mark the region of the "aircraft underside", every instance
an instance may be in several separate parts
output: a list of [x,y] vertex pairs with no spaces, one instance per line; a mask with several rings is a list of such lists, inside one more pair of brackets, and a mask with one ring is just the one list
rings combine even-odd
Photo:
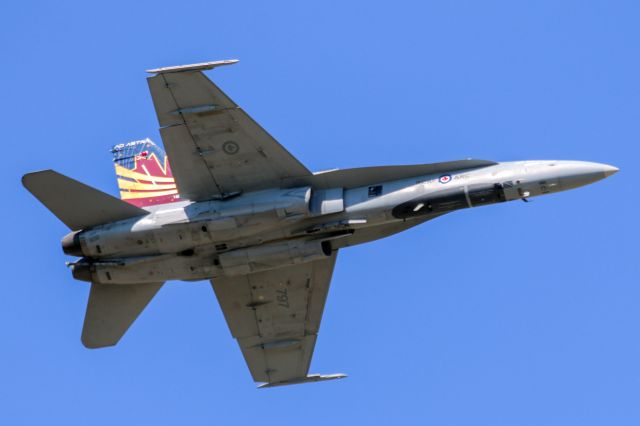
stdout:
[[338,250],[389,236],[453,211],[528,198],[575,188],[612,176],[619,169],[605,164],[575,161],[522,161],[501,163],[471,159],[438,163],[360,168],[312,173],[202,73],[206,70],[238,62],[231,60],[155,69],[147,79],[166,151],[147,138],[112,147],[120,199],[50,170],[25,174],[22,184],[72,231],[61,240],[64,253],[77,259],[69,263],[74,278],[91,283],[81,342],[89,349],[115,345],[167,280],[210,280],[233,337],[237,340],[253,379],[264,387],[339,379],[343,374],[320,375],[308,373]]

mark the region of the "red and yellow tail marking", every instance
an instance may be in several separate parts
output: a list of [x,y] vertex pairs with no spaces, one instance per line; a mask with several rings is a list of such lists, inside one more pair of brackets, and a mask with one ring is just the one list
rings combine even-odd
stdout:
[[131,170],[116,163],[115,166],[121,198],[132,204],[141,207],[158,204],[174,202],[179,200],[179,196],[167,157],[164,156],[162,163],[155,153],[148,153],[145,151],[134,157],[134,166]]

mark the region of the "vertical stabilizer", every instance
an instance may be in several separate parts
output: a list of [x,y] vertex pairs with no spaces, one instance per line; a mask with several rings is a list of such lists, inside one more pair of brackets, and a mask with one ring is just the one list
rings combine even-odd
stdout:
[[163,149],[147,138],[147,139],[115,145],[112,149],[113,157],[121,199],[138,207],[143,207],[174,202],[180,200],[168,159]]

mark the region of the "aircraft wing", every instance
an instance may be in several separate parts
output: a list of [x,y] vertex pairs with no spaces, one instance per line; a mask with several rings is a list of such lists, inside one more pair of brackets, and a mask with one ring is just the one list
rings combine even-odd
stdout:
[[169,159],[179,193],[182,198],[196,201],[219,198],[242,192],[280,186],[283,180],[311,175],[310,171],[294,157],[201,72],[218,66],[232,64],[238,60],[232,60],[148,70],[156,75],[147,79],[160,126],[160,131]]
[[328,258],[269,271],[234,277],[222,277],[212,280],[212,284],[233,337],[237,339],[254,381],[259,382],[266,382],[265,387],[332,379],[346,377],[340,374],[324,376],[318,375],[308,375],[309,368],[337,254],[337,250]]

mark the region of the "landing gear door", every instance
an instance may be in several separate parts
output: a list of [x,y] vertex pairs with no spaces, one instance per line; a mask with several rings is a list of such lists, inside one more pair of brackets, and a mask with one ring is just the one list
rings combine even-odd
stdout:
[[323,215],[337,213],[344,211],[344,199],[343,195],[344,191],[343,188],[330,188],[332,189],[313,190],[311,200],[311,211],[313,215]]

